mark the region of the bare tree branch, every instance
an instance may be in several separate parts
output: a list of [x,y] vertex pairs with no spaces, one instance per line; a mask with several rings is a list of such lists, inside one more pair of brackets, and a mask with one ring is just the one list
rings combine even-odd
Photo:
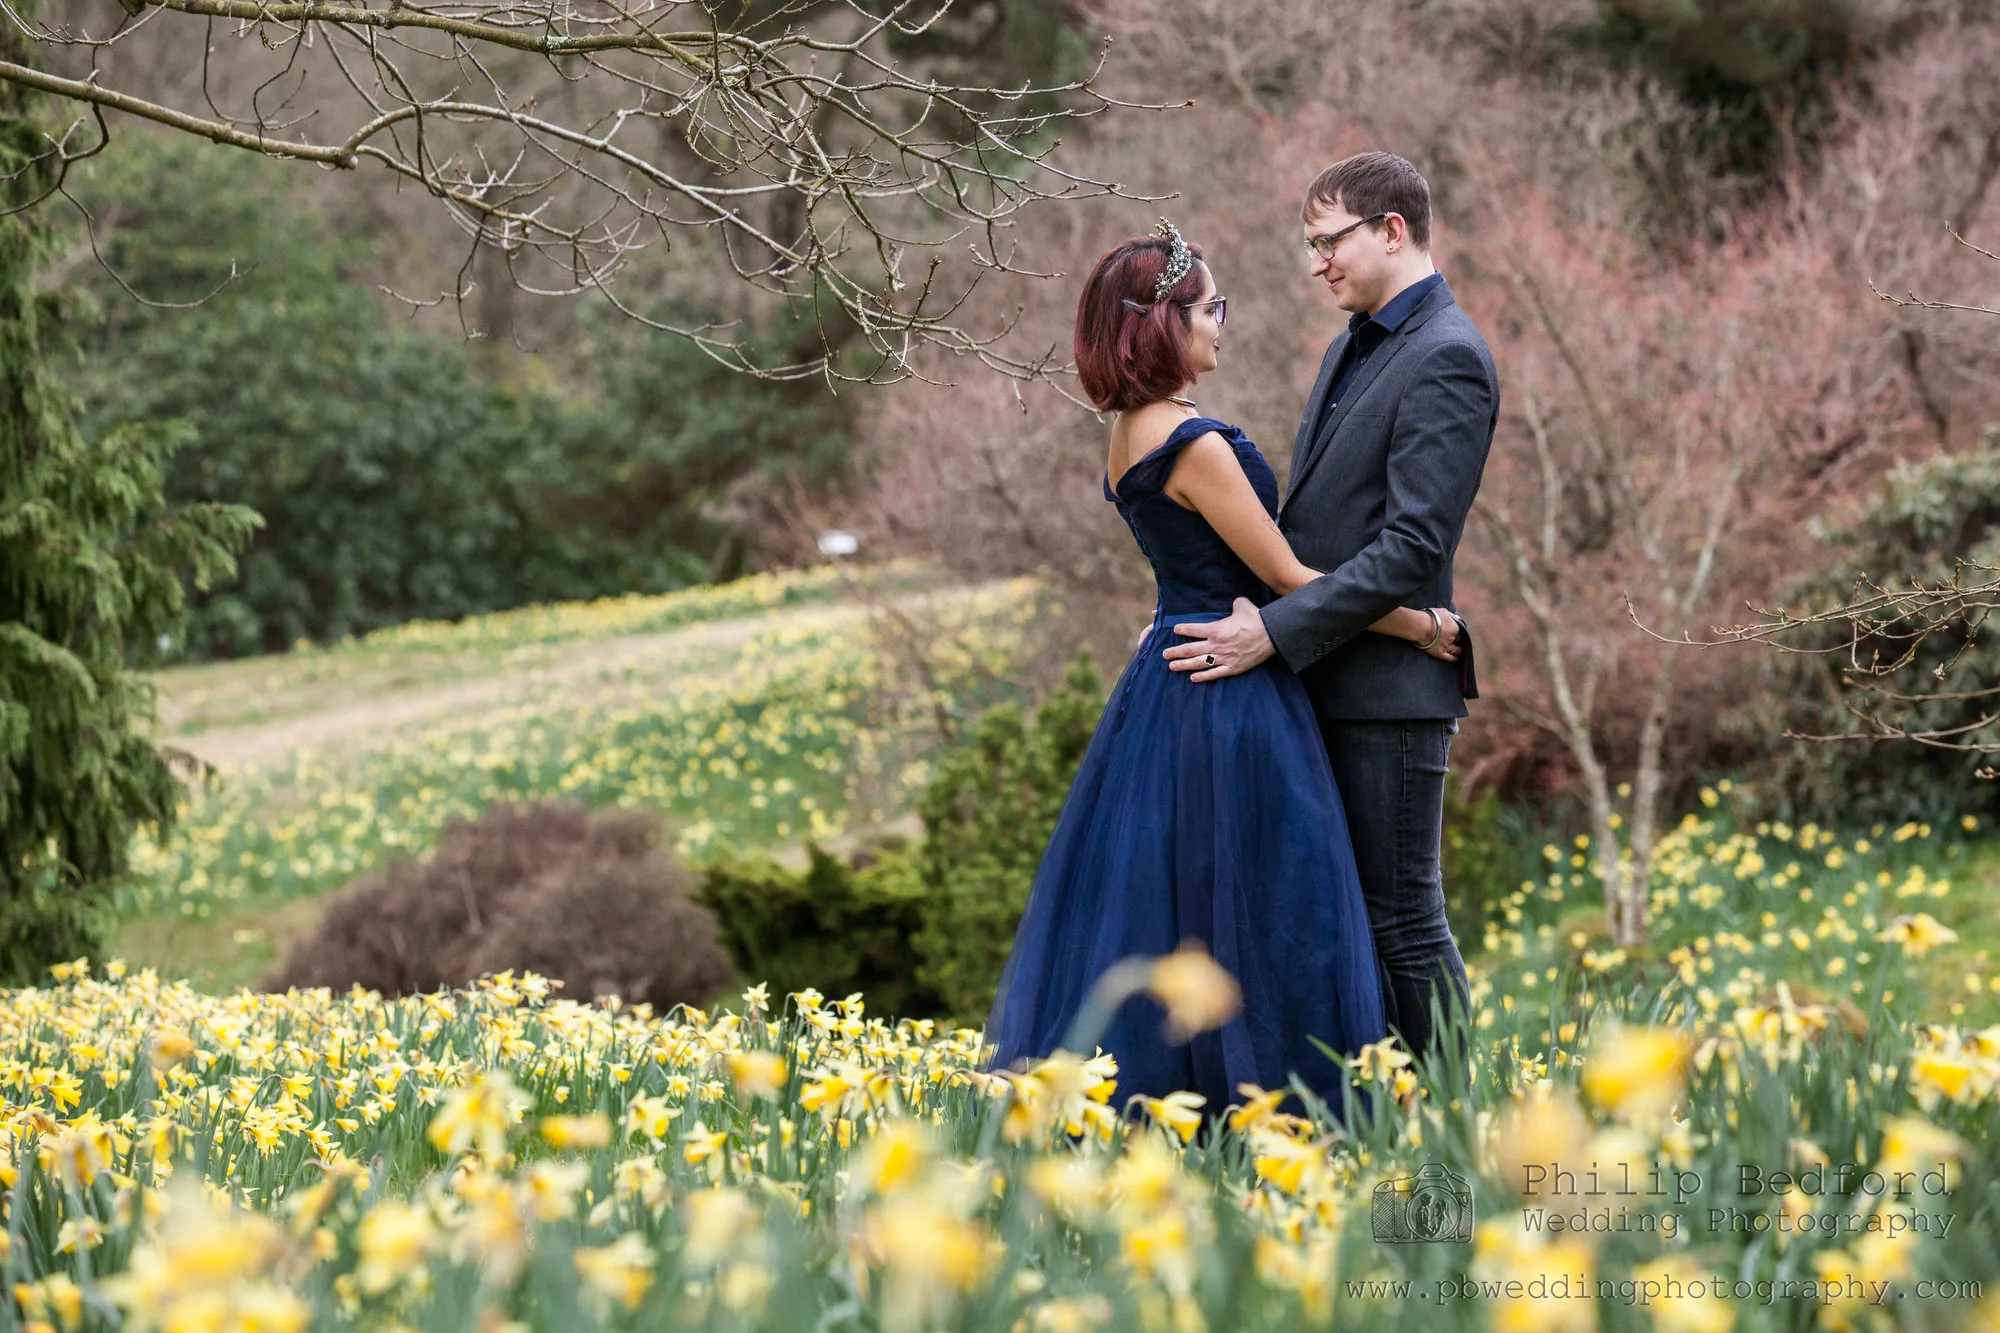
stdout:
[[[327,3],[260,0],[156,0],[106,33],[92,33],[72,13],[37,23],[6,16],[50,52],[74,48],[93,63],[83,78],[0,61],[0,78],[82,107],[99,126],[107,110],[243,150],[350,172],[372,163],[422,187],[446,209],[475,251],[499,251],[507,276],[525,292],[604,292],[624,314],[694,341],[724,365],[758,376],[883,383],[918,375],[926,348],[968,357],[1007,376],[1035,380],[1065,367],[1055,348],[1013,351],[1011,312],[988,313],[968,299],[989,275],[1047,276],[1017,264],[1009,220],[1031,204],[1109,195],[1137,199],[1117,183],[1070,171],[1056,157],[1064,127],[1115,107],[1161,107],[1116,99],[1096,88],[1097,73],[1044,87],[947,83],[891,50],[891,39],[917,37],[941,21],[954,0],[793,0],[731,31],[695,0],[521,0],[505,5],[422,0]],[[818,350],[778,365],[760,362],[740,327],[654,318],[610,289],[640,252],[701,234],[715,238],[737,279],[815,320]],[[204,114],[110,87],[98,57],[114,45],[164,41],[192,23],[268,51],[275,66],[235,111],[217,104],[203,64]],[[534,71],[555,71],[567,92],[541,100],[520,88]],[[49,146],[64,164],[103,147],[69,147],[78,119]],[[306,98],[309,72],[323,67],[339,94]],[[840,361],[850,330],[868,349],[851,365]],[[448,296],[461,303],[472,287],[464,274]]]
[[1906,691],[1881,683],[1913,664],[1926,644],[1948,635],[1949,654],[1925,673],[1942,683],[1968,650],[2000,602],[2000,569],[1960,558],[1950,579],[1930,582],[1912,577],[1907,588],[1886,586],[1865,575],[1857,580],[1848,602],[1806,613],[1749,606],[1762,619],[1753,624],[1711,628],[1712,639],[1698,640],[1684,631],[1680,639],[1667,639],[1633,618],[1643,632],[1660,642],[1701,647],[1757,642],[1785,653],[1848,657],[1840,681],[1859,698],[1843,699],[1843,707],[1863,725],[1863,730],[1821,734],[1786,731],[1787,738],[1814,741],[1905,741],[1973,753],[2000,753],[2000,738],[1974,739],[2000,718],[2000,711],[1952,726],[1914,727],[1891,716],[1935,703],[2000,700],[2000,682],[1962,690]]
[[[2000,309],[1979,305],[1956,303],[1920,298],[1912,291],[1900,298],[1882,292],[1871,279],[1868,286],[1879,299],[1901,307],[1935,310],[1949,310],[2000,316]],[[1990,260],[2000,261],[2000,255],[1968,241],[1953,224],[1947,223],[1946,230],[1960,246]]]

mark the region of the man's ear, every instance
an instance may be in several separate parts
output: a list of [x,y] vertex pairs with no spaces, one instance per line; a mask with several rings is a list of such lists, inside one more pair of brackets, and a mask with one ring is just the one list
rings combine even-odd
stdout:
[[1383,221],[1388,233],[1385,239],[1385,248],[1392,254],[1400,249],[1402,245],[1409,242],[1409,229],[1407,221],[1400,213],[1390,212]]

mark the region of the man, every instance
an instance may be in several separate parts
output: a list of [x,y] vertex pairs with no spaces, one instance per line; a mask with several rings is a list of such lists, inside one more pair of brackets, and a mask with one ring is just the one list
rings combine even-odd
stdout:
[[[1174,627],[1188,641],[1165,650],[1172,667],[1200,683],[1252,669],[1276,654],[1307,686],[1346,811],[1376,947],[1388,976],[1387,1017],[1412,1051],[1426,1054],[1436,1037],[1431,1012],[1470,1004],[1465,966],[1447,925],[1440,870],[1444,784],[1450,740],[1476,691],[1468,636],[1457,664],[1409,651],[1410,643],[1364,631],[1394,607],[1454,607],[1452,565],[1497,424],[1499,384],[1488,346],[1431,262],[1429,185],[1407,160],[1373,151],[1337,162],[1311,183],[1302,212],[1311,275],[1324,282],[1351,321],[1326,351],[1297,436],[1279,526],[1301,560],[1324,575],[1260,609],[1241,598],[1225,620]],[[1449,640],[1464,628],[1445,616],[1438,631]]]

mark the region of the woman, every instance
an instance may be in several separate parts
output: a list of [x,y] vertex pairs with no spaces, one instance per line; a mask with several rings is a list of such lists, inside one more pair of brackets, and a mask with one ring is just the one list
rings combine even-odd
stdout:
[[[1121,957],[1168,954],[1184,940],[1198,940],[1242,986],[1243,1008],[1227,1025],[1180,1045],[1165,1040],[1161,1007],[1142,995],[1123,1005],[1098,1043],[1119,1062],[1118,1098],[1194,1089],[1212,1115],[1234,1100],[1240,1083],[1280,1089],[1293,1074],[1337,1108],[1344,1074],[1314,1042],[1348,1055],[1386,1035],[1380,972],[1339,796],[1304,687],[1280,662],[1196,687],[1171,672],[1161,655],[1174,624],[1218,617],[1240,595],[1262,605],[1320,575],[1296,559],[1276,525],[1277,479],[1257,449],[1236,427],[1199,415],[1189,390],[1217,364],[1226,306],[1200,253],[1163,219],[1157,235],[1125,241],[1096,263],[1080,299],[1074,351],[1082,385],[1101,410],[1114,411],[1104,487],[1154,568],[1159,598],[1154,623],[1125,669],[1088,748],[1039,867],[986,1030],[994,1068],[1045,1056],[1060,1044],[1097,978]],[[1398,608],[1370,627],[1456,661],[1440,612]]]

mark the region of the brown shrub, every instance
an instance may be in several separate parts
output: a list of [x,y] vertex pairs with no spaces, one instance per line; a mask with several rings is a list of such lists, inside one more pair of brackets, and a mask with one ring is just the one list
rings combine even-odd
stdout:
[[577,805],[495,805],[473,820],[452,819],[430,857],[394,860],[336,893],[319,925],[261,983],[266,991],[322,986],[342,990],[357,984],[392,996],[463,985],[488,972],[530,970],[563,982],[570,995],[585,999],[610,994],[664,1008],[680,1003],[704,1004],[733,983],[733,970],[720,945],[712,916],[689,896],[696,878],[659,848],[654,819],[636,812],[592,811]]
[[655,851],[635,860],[590,847],[583,855],[543,872],[529,893],[513,896],[471,951],[472,976],[513,968],[562,978],[573,995],[616,995],[663,1009],[682,1003],[705,1005],[735,983],[735,973],[719,942],[715,919],[708,909],[687,896],[694,879]]

